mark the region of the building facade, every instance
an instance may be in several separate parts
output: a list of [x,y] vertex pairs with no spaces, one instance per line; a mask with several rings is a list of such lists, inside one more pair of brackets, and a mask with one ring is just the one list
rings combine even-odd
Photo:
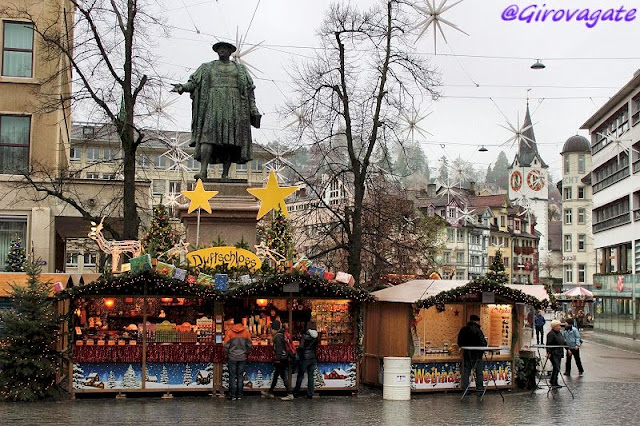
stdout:
[[[67,1],[62,0],[54,4],[50,2],[32,2],[27,5],[29,15],[36,21],[8,16],[0,16],[0,44],[3,50],[0,59],[0,272],[4,267],[11,240],[17,237],[21,238],[27,250],[40,259],[45,272],[54,270],[55,256],[51,248],[56,245],[55,217],[61,208],[60,203],[47,199],[34,204],[35,193],[15,184],[24,180],[20,177],[34,169],[46,169],[54,176],[67,166],[67,154],[69,147],[69,136],[66,124],[70,122],[68,105],[51,106],[45,99],[58,98],[71,91],[70,76],[66,71],[65,58],[49,58],[35,35],[34,25],[47,25],[54,23],[62,29],[65,17],[64,10],[73,11],[73,6]],[[14,5],[13,1],[0,0],[0,9]]]
[[583,286],[591,289],[596,263],[591,218],[592,204],[592,188],[590,184],[591,170],[591,149],[589,141],[584,137],[577,135],[569,138],[565,143],[561,153],[563,161],[562,196],[562,233],[563,289],[565,291],[577,285]]
[[595,290],[595,327],[607,331],[636,336],[637,332],[637,315],[640,307],[635,296],[640,276],[640,80],[640,71],[637,71],[629,82],[624,86],[592,116],[583,124],[582,129],[588,129],[591,138],[593,203],[592,218],[597,271],[593,278]]

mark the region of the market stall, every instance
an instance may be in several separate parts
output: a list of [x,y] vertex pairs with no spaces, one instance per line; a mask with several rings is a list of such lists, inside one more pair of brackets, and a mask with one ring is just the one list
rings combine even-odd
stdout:
[[[359,343],[362,337],[362,302],[374,300],[369,292],[336,282],[305,274],[284,273],[262,278],[253,283],[230,290],[225,301],[225,318],[231,322],[234,315],[241,315],[252,336],[253,346],[246,367],[245,390],[261,390],[268,389],[272,379],[274,354],[269,333],[271,322],[276,319],[288,325],[294,341],[298,342],[308,321],[316,321],[319,334],[317,352],[318,367],[315,373],[315,390],[357,390],[358,372]],[[226,365],[222,365],[223,374],[222,385],[226,388],[228,384]],[[292,371],[292,384],[296,379],[297,371]],[[280,381],[276,389],[284,387]]]
[[499,353],[491,354],[489,363],[485,363],[487,377],[489,368],[499,387],[512,387],[514,358],[525,344],[521,341],[528,306],[540,307],[547,301],[546,291],[542,285],[506,285],[490,283],[485,280],[474,282],[455,280],[415,280],[373,293],[377,302],[368,305],[366,310],[363,373],[363,382],[378,385],[382,384],[382,363],[385,356],[411,357],[411,390],[417,392],[459,389],[462,355],[457,344],[457,335],[472,314],[478,315],[489,346],[501,347]]
[[576,325],[580,328],[593,326],[593,321],[594,307],[593,309],[594,300],[592,292],[579,285],[562,293],[555,295],[556,301],[565,318],[570,317],[575,319]]
[[221,362],[221,345],[223,333],[222,315],[215,315],[221,308],[222,294],[214,288],[196,283],[195,279],[183,281],[150,271],[138,274],[125,274],[115,277],[102,277],[90,284],[70,288],[61,293],[60,297],[70,300],[70,355],[69,381],[71,394],[95,392],[213,391],[216,363]]

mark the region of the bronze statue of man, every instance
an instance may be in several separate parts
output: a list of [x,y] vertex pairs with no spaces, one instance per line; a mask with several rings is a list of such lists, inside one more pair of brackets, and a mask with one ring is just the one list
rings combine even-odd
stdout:
[[251,125],[259,129],[261,116],[255,104],[254,91],[255,87],[246,67],[230,59],[231,54],[237,49],[234,45],[226,42],[218,42],[211,47],[218,54],[219,59],[201,65],[185,84],[175,84],[172,91],[177,93],[190,92],[192,101],[191,146],[195,146],[195,159],[201,163],[200,172],[195,178],[207,179],[207,164],[223,164],[222,178],[227,178],[231,163],[244,164],[252,159]]

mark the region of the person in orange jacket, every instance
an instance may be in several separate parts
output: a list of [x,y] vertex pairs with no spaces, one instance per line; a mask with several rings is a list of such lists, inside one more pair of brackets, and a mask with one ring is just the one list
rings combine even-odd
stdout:
[[251,336],[247,328],[243,325],[241,316],[234,316],[234,324],[225,334],[223,344],[228,359],[229,381],[229,392],[227,396],[227,400],[240,400],[243,395],[243,390],[244,384],[243,380],[245,369],[246,361],[252,347]]

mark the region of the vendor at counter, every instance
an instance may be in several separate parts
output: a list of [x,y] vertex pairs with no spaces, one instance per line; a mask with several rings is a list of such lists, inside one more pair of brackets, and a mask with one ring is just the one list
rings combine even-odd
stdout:
[[[463,370],[461,380],[461,389],[466,389],[468,385],[472,367],[475,365],[475,379],[477,391],[483,390],[483,376],[484,364],[482,361],[483,351],[463,350]],[[487,346],[487,341],[481,328],[480,323],[480,317],[474,314],[470,316],[470,321],[459,331],[457,342],[460,347],[474,347]]]

